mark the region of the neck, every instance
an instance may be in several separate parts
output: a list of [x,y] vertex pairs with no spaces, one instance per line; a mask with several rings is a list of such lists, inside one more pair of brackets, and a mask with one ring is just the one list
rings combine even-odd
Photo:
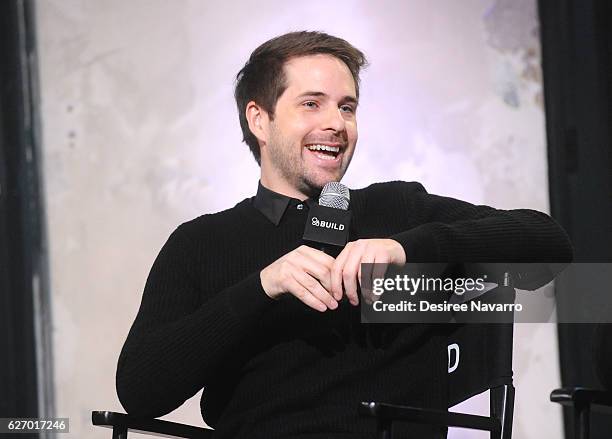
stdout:
[[303,201],[310,197],[297,188],[288,183],[285,179],[272,177],[266,173],[264,173],[262,168],[262,172],[260,178],[261,184],[266,188],[273,191],[283,195]]

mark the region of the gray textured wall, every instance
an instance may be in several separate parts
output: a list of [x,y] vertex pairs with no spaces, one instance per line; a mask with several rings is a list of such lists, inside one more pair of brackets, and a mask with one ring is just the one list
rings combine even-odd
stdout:
[[[113,387],[117,355],[137,310],[146,275],[161,245],[176,225],[201,214],[225,208],[254,193],[259,171],[241,137],[232,97],[233,78],[250,53],[262,41],[286,31],[300,29],[323,30],[344,37],[368,54],[372,66],[364,73],[359,117],[360,135],[357,152],[344,183],[359,188],[375,181],[397,179],[422,181],[429,191],[503,208],[528,207],[548,211],[547,172],[539,47],[535,0],[403,1],[314,1],[298,6],[281,1],[253,2],[214,2],[179,0],[39,0],[37,13],[43,107],[43,152],[51,262],[57,415],[71,417],[72,437],[108,437],[110,432],[89,426],[90,409],[121,409]],[[515,418],[515,438],[561,437],[560,411],[548,402],[548,392],[559,383],[554,325],[516,325],[515,370],[518,391]],[[197,402],[193,400],[167,418],[200,423]],[[485,399],[466,403],[469,410],[487,409]],[[459,429],[451,437],[488,437]]]

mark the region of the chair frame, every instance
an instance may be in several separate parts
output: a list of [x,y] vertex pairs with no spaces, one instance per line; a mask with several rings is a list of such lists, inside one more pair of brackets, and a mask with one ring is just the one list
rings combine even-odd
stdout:
[[515,390],[513,384],[506,384],[490,389],[490,416],[475,415],[436,410],[430,410],[405,406],[374,402],[363,402],[359,409],[363,415],[377,417],[377,439],[391,439],[393,431],[393,422],[410,422],[489,431],[492,439],[511,439]]
[[195,439],[204,439],[211,438],[213,430],[205,428],[151,418],[136,417],[132,415],[108,411],[92,411],[92,424],[98,426],[112,428],[112,439],[127,439],[128,432],[145,433],[151,433],[165,437],[172,438]]
[[574,439],[588,439],[590,436],[590,413],[592,406],[597,408],[612,407],[612,391],[604,391],[581,387],[568,387],[556,389],[551,392],[550,399],[552,401],[568,407],[573,407],[574,431]]
[[[511,439],[515,389],[511,383],[490,389],[490,416],[484,416],[418,408],[377,402],[362,402],[358,411],[363,415],[377,418],[377,439],[391,439],[393,431],[393,422],[410,422],[451,427],[457,427],[489,431],[492,439]],[[149,418],[136,417],[131,415],[109,411],[92,411],[92,425],[113,428],[112,439],[127,439],[128,432],[151,433],[171,438],[196,439],[207,439],[211,437],[213,430],[206,428]]]

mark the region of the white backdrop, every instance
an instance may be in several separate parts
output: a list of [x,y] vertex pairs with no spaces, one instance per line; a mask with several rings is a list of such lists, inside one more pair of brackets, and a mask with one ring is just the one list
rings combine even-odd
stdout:
[[[429,191],[502,208],[525,207],[548,211],[547,170],[536,0],[340,1],[313,1],[299,5],[278,0],[262,2],[210,2],[191,0],[39,0],[37,10],[43,115],[43,158],[50,244],[57,416],[70,417],[72,437],[106,438],[111,432],[89,426],[91,409],[121,409],[113,387],[117,355],[137,311],[144,282],[157,251],[177,224],[202,214],[226,208],[255,193],[259,170],[242,139],[233,98],[233,79],[252,50],[267,39],[290,30],[322,30],[345,38],[366,53],[372,66],[362,74],[358,150],[344,182],[351,187],[362,187],[376,181],[400,179],[421,181]],[[548,402],[548,393],[559,384],[555,329],[553,325],[516,325],[514,378],[517,389],[514,429],[516,439],[561,437],[561,411]],[[196,397],[167,418],[202,424]],[[455,438],[488,437],[468,431],[455,430],[449,436]],[[489,410],[483,398],[467,403],[468,410]]]

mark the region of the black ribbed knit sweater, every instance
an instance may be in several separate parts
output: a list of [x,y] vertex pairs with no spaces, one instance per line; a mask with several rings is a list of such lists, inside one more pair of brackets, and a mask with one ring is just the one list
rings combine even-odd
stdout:
[[[446,409],[446,339],[443,325],[361,325],[359,308],[342,301],[338,309],[319,313],[288,295],[272,301],[261,288],[259,270],[301,244],[307,210],[288,209],[277,227],[256,209],[248,198],[229,210],[196,218],[177,227],[161,250],[147,280],[140,309],[120,355],[117,373],[117,390],[121,402],[129,413],[157,417],[170,412],[204,387],[201,405],[203,419],[216,429],[215,438],[371,438],[376,427],[372,420],[359,417],[356,410],[360,401],[374,400],[418,406]],[[523,261],[570,262],[572,249],[563,230],[545,214],[529,210],[503,211],[427,194],[419,183],[391,182],[351,191],[352,226],[350,239],[392,237],[404,247],[408,262],[488,261]],[[443,437],[445,432],[408,424],[405,437]]]

